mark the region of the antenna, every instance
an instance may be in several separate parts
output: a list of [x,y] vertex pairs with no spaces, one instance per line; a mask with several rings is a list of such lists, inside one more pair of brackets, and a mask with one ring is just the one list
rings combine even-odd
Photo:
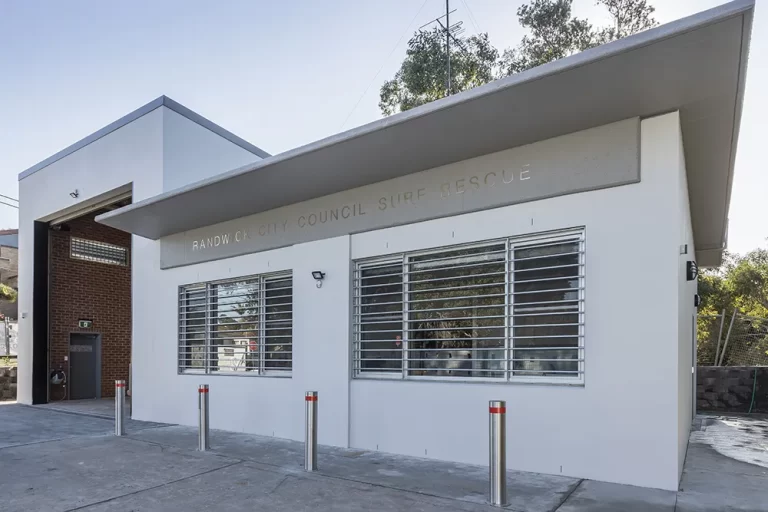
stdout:
[[[461,43],[456,37],[462,34],[466,30],[463,26],[463,21],[459,21],[451,25],[450,22],[450,14],[455,13],[456,9],[450,10],[450,0],[446,0],[446,10],[445,14],[419,27],[419,30],[433,23],[437,23],[445,33],[446,37],[446,68],[447,72],[446,85],[446,97],[451,94],[451,76],[450,45],[452,39],[461,50],[466,51]],[[441,20],[445,17],[445,25]]]

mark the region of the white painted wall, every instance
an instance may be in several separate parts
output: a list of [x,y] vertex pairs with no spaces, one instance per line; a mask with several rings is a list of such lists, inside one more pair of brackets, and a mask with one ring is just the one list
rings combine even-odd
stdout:
[[[162,106],[20,180],[19,243],[19,375],[18,400],[22,403],[32,403],[32,346],[33,226],[35,220],[42,220],[81,208],[121,187],[132,188],[134,202],[162,193],[169,187],[173,188],[258,160],[257,156],[171,110]],[[144,323],[155,314],[152,301],[146,300],[155,294],[155,274],[159,274],[159,243],[133,236],[132,265],[134,335],[133,351],[141,344],[139,334],[144,335]],[[80,197],[73,198],[68,194],[77,188]]]
[[[304,392],[311,390],[318,391],[320,408],[319,443],[346,447],[348,442],[349,338],[349,301],[350,283],[349,236],[344,236],[276,250],[163,271],[147,269],[153,276],[153,299],[145,302],[152,311],[142,318],[135,318],[135,339],[143,341],[134,343],[134,418],[197,425],[197,385],[207,382],[210,387],[211,427],[293,439],[303,439]],[[177,347],[178,285],[293,269],[294,303],[293,378],[242,376],[177,375]],[[321,289],[317,288],[310,272],[320,269],[327,273]]]
[[[691,371],[694,367],[695,324],[697,311],[693,303],[697,292],[697,281],[687,281],[686,261],[696,260],[690,211],[686,167],[681,130],[677,130],[677,155],[678,161],[677,174],[679,244],[687,246],[687,254],[680,254],[678,264],[678,380],[678,416],[677,421],[678,443],[678,479],[682,476],[683,469],[693,417],[693,403],[695,399],[695,374]],[[679,122],[679,115],[675,113],[669,116],[677,116]]]
[[[121,187],[132,184],[134,200],[141,200],[162,192],[162,144],[163,118],[161,109],[157,109],[116,130],[71,154],[28,176],[20,181],[19,237],[20,241],[19,274],[19,357],[18,402],[29,404],[32,399],[32,331],[33,319],[32,304],[34,233],[34,221],[86,204],[94,198]],[[132,253],[133,261],[144,261],[147,242],[135,244]],[[142,282],[142,275],[134,272],[133,276],[134,284]],[[68,194],[76,188],[79,192],[79,198],[73,198]]]
[[168,191],[262,159],[258,156],[170,109],[163,107],[163,140],[164,156],[163,191]]
[[352,236],[352,257],[358,258],[579,226],[586,225],[585,387],[505,384],[455,384],[435,382],[353,380],[351,388],[351,447],[373,449],[487,465],[487,401],[506,400],[508,415],[508,464],[510,468],[676,490],[678,479],[678,375],[678,298],[679,195],[678,118],[675,114],[642,121],[641,183],[514,206]]
[[[504,398],[508,403],[508,468],[574,476],[675,490],[679,475],[683,378],[682,303],[679,294],[682,201],[679,120],[675,113],[642,121],[641,183],[561,197],[316,242],[163,271],[159,267],[159,243],[134,237],[133,259],[134,313],[133,374],[134,418],[194,425],[196,421],[196,386],[202,382],[211,385],[211,427],[301,440],[303,432],[303,393],[308,390],[320,391],[320,443],[482,464],[487,464],[487,400]],[[570,227],[586,225],[585,385],[572,387],[546,385],[350,380],[350,263],[352,259]],[[177,375],[178,285],[286,269],[294,270],[294,369],[292,378]],[[137,200],[166,189],[162,173],[162,137],[150,137],[163,127],[155,112],[121,129],[126,138],[107,140],[93,158],[135,138],[149,145],[144,152],[128,152],[116,163],[104,156],[102,169],[118,168],[99,179],[94,173],[78,174],[77,165],[62,160],[61,179],[55,174],[31,175],[21,183],[22,205],[22,246],[30,251],[32,220],[64,206],[66,199],[53,199],[84,179],[95,181],[81,185],[90,194],[133,181]],[[31,269],[21,267],[20,310],[31,310]],[[328,273],[322,288],[316,289],[311,270]],[[29,385],[19,384],[22,403],[30,401]],[[27,359],[20,358],[27,368],[32,337],[27,338]],[[31,378],[28,368],[20,373],[20,381]],[[51,188],[50,180],[64,180]]]

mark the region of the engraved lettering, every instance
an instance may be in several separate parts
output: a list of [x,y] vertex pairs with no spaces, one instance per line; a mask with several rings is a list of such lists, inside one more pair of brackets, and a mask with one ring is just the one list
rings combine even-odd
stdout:
[[338,220],[339,218],[339,211],[337,207],[336,209],[332,210],[331,211],[331,218],[334,220]]
[[328,211],[322,211],[321,213],[320,211],[319,217],[320,223],[326,223],[328,219]]
[[503,169],[502,174],[502,179],[504,184],[508,184],[513,182],[514,178],[514,174],[510,171],[510,173],[509,171],[510,177],[508,181],[506,177],[508,171]]
[[523,171],[522,169],[520,173],[520,178],[519,178],[521,181],[530,179],[531,177],[527,175],[530,173],[530,164],[526,164]]
[[300,216],[298,220],[298,223],[299,227],[304,227],[306,224],[306,220],[304,216]]
[[417,200],[418,200],[422,199],[425,195],[426,193],[426,189],[424,188],[419,188],[417,191]]
[[450,183],[445,183],[440,186],[441,193],[441,198],[445,198],[450,196]]
[[[342,217],[346,219],[347,217],[348,219],[351,213],[350,210],[350,207],[347,205],[346,205],[342,207],[341,212]],[[345,213],[346,210],[346,215]]]
[[193,251],[198,250],[199,243],[196,239],[194,242],[193,240],[192,249]]
[[309,215],[307,221],[310,226],[314,226],[317,222],[317,215],[313,213]]
[[405,192],[404,195],[405,202],[413,204],[413,193],[411,192]]
[[[491,186],[491,187],[495,185],[495,181],[496,173],[494,172],[490,172],[486,174],[484,180],[485,185]],[[494,178],[489,185],[488,180],[488,179],[491,175]]]
[[462,194],[466,191],[465,188],[465,178],[464,180],[463,178],[456,181],[456,192],[458,196],[458,194]]
[[469,180],[471,187],[475,190],[479,189],[479,178],[476,176],[472,176]]
[[383,211],[387,209],[387,202],[385,197],[381,197],[379,200],[379,204],[378,209],[381,211]]
[[358,203],[358,209],[359,215],[365,215],[368,213],[364,211],[363,206],[362,204]]

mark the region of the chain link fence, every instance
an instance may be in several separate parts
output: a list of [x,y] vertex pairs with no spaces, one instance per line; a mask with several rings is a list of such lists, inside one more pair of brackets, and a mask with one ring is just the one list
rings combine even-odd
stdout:
[[729,313],[725,311],[716,315],[699,315],[697,327],[698,344],[697,349],[697,365],[702,366],[768,366],[768,318],[754,317],[743,315],[737,309]]

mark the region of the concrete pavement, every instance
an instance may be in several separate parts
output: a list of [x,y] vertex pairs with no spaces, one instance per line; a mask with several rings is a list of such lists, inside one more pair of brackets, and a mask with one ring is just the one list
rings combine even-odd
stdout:
[[[127,421],[127,437],[112,437],[113,422],[108,418],[18,405],[0,405],[0,493],[3,511],[170,511],[251,510],[296,511],[302,510],[387,511],[498,511],[486,504],[487,468],[355,450],[319,447],[319,472],[309,474],[302,471],[303,445],[294,441],[212,430],[210,452],[197,453],[195,428]],[[725,457],[707,443],[692,443],[679,493],[561,477],[508,471],[510,510],[538,512],[621,511],[700,511],[715,510],[764,511],[768,502],[768,469]]]

